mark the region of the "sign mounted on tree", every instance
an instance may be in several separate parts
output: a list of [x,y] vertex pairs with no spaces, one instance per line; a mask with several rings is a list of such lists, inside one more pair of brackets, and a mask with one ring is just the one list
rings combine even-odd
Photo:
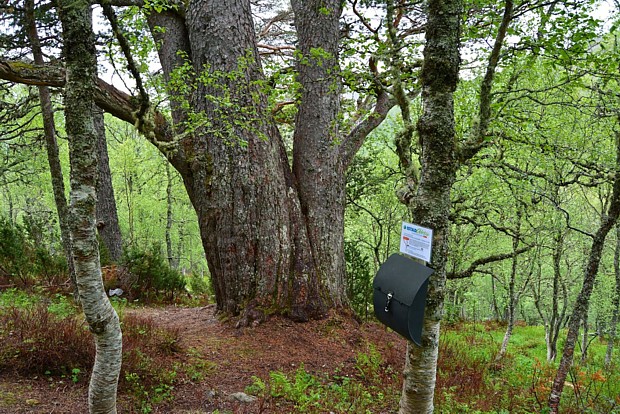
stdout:
[[379,321],[414,343],[421,346],[421,337],[427,289],[428,285],[428,279],[434,270],[399,254],[393,254],[380,268],[373,282],[373,302],[375,315]]
[[432,240],[433,236],[433,230],[428,228],[422,227],[412,223],[403,222],[401,232],[400,252],[427,262],[431,261]]

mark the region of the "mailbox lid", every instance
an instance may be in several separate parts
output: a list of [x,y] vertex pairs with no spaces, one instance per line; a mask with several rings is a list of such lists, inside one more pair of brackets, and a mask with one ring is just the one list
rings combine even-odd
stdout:
[[420,289],[426,282],[434,270],[402,255],[396,253],[391,255],[385,263],[380,268],[373,282],[373,288],[387,295],[390,291],[393,295],[393,299],[407,306],[411,306],[416,296]]

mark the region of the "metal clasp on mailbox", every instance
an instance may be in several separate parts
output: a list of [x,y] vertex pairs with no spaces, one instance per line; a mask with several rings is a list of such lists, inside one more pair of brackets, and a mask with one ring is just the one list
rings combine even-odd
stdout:
[[390,303],[393,297],[393,292],[389,292],[387,295],[387,299],[386,303],[385,308],[384,307],[385,312],[389,312],[389,309]]

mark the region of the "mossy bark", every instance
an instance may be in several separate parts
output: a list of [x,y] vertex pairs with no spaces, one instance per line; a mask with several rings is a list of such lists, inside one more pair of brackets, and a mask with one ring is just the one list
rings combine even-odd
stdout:
[[65,113],[67,133],[69,141],[71,172],[71,231],[79,297],[90,329],[95,336],[96,356],[89,388],[89,413],[115,414],[118,378],[120,373],[122,340],[119,319],[104,292],[96,233],[96,187],[98,170],[97,159],[97,139],[93,123],[93,108],[96,78],[96,57],[90,3],[84,0],[60,0],[59,13],[62,23],[66,64]]
[[428,17],[423,65],[421,75],[423,109],[417,125],[418,135],[422,146],[421,175],[416,195],[410,199],[409,210],[415,223],[434,229],[431,267],[436,270],[429,281],[421,343],[421,347],[408,343],[403,387],[399,410],[399,414],[432,413],[434,409],[433,397],[435,388],[440,326],[443,308],[449,238],[450,194],[458,166],[455,130],[453,95],[457,85],[460,62],[459,49],[460,24],[462,7],[460,0],[429,0],[428,5]]

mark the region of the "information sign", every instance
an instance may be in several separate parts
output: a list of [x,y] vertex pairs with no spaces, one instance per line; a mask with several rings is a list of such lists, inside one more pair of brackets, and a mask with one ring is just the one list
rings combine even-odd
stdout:
[[422,227],[412,223],[403,222],[402,226],[400,248],[400,252],[422,260],[426,262],[431,262],[431,257],[433,230],[431,229]]

